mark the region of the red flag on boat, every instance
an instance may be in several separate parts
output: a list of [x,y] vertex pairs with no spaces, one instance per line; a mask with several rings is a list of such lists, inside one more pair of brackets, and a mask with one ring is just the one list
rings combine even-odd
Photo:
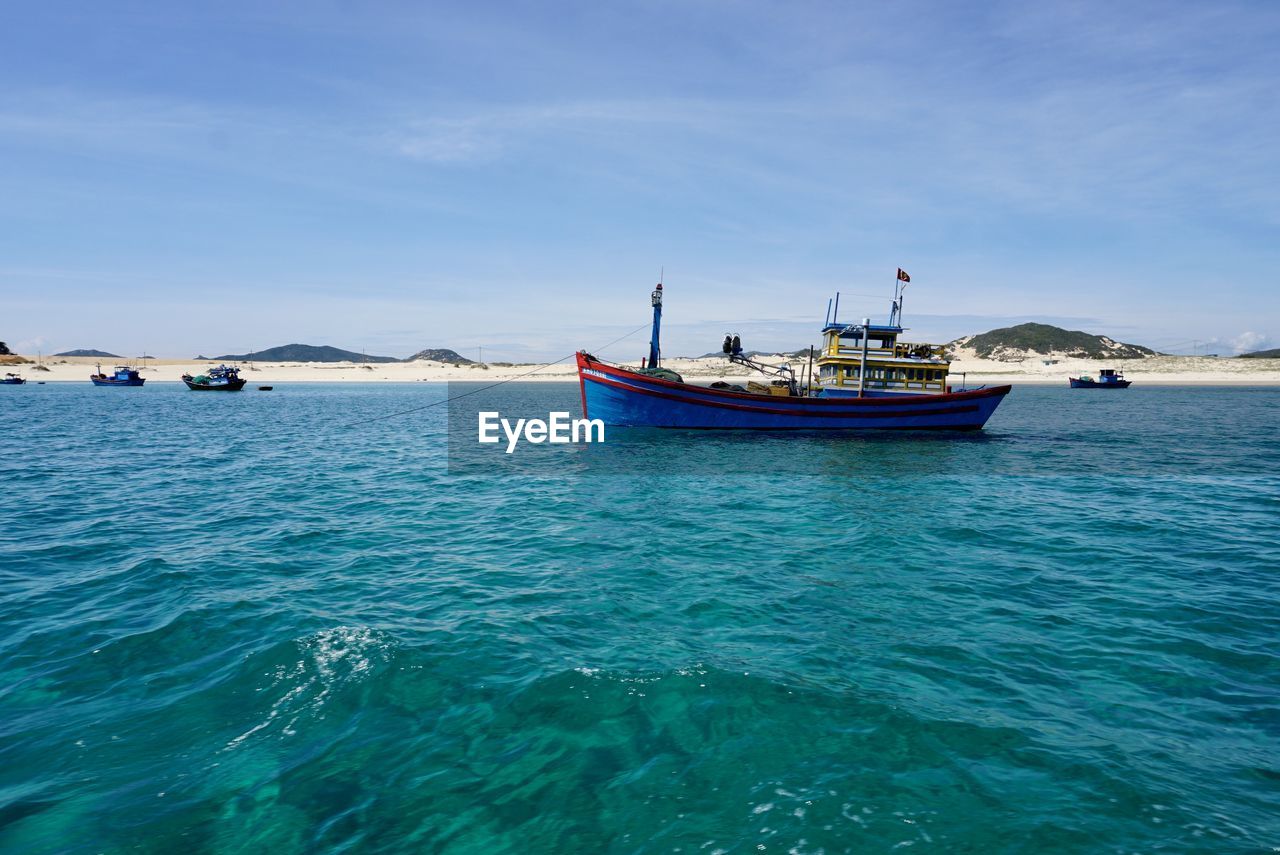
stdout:
[[908,283],[910,282],[910,277],[907,272],[900,268],[897,268],[897,279],[903,282]]

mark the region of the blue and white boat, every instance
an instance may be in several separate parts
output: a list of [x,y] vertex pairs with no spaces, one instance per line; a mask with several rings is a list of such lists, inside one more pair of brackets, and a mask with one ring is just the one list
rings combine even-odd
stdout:
[[110,386],[139,387],[144,385],[146,379],[141,377],[138,371],[127,366],[117,366],[111,375],[104,374],[98,365],[98,372],[89,376],[94,386]]
[[[723,351],[731,361],[773,376],[769,384],[751,383],[747,388],[721,383],[708,387],[685,382],[678,374],[662,367],[659,340],[663,293],[660,283],[650,296],[654,312],[649,355],[639,370],[608,363],[584,351],[576,354],[584,416],[610,425],[702,429],[801,430],[980,430],[1012,388],[1007,385],[955,391],[948,382],[950,361],[941,347],[901,343],[901,285],[896,290],[888,324],[872,324],[868,318],[853,324],[838,323],[838,299],[823,328],[823,349],[806,381],[798,382],[789,366],[768,366],[743,355],[739,337],[727,335]],[[910,280],[899,270],[899,283]]]
[[0,379],[0,385],[24,385],[27,381],[19,375],[12,373],[6,373],[2,379]]
[[1096,380],[1087,376],[1069,378],[1070,388],[1128,388],[1132,382],[1124,379],[1123,373],[1114,369],[1101,369]]

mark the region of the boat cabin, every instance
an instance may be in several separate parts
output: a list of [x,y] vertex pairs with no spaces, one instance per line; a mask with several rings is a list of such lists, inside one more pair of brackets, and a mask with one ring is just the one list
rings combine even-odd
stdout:
[[871,324],[868,319],[859,324],[828,323],[822,331],[824,341],[818,362],[819,395],[861,394],[870,396],[892,394],[941,394],[946,392],[950,361],[941,346],[906,343],[898,340],[905,328],[894,325]]

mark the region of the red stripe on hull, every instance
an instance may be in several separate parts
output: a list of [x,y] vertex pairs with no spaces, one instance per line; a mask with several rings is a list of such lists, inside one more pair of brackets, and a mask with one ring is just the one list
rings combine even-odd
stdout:
[[[840,419],[852,417],[861,418],[898,418],[937,415],[947,415],[978,411],[977,404],[943,406],[913,407],[906,409],[887,410],[878,408],[865,413],[856,408],[833,411],[827,408],[810,411],[799,407],[785,408],[711,400],[646,388],[605,378],[587,375],[583,380],[626,390],[633,393],[699,406],[753,413]],[[945,404],[953,402],[937,402],[931,399],[945,396],[929,396],[931,400],[912,402],[918,404]],[[820,399],[796,399],[810,403],[829,403]],[[763,395],[757,397],[772,402],[780,399],[773,396]],[[853,402],[831,402],[847,406],[858,400],[853,398]],[[891,402],[901,407],[902,402]],[[701,393],[702,387],[696,387]]]

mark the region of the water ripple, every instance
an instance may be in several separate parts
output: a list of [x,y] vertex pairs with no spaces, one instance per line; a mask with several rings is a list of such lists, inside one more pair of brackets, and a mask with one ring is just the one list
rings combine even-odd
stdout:
[[[408,386],[319,386],[221,398],[150,386],[131,397],[51,384],[0,397],[16,454],[0,460],[12,512],[0,542],[0,851],[22,852],[221,851],[824,852],[935,848],[964,851],[1255,851],[1280,845],[1280,715],[1275,699],[1280,623],[1280,446],[1273,437],[1277,390],[1135,389],[1127,399],[1018,388],[979,437],[751,437],[633,432],[608,444],[614,467],[596,473],[582,454],[523,469],[446,468],[442,411],[339,431],[331,426],[441,398],[439,386]],[[575,387],[505,386],[497,408],[571,409]]]

